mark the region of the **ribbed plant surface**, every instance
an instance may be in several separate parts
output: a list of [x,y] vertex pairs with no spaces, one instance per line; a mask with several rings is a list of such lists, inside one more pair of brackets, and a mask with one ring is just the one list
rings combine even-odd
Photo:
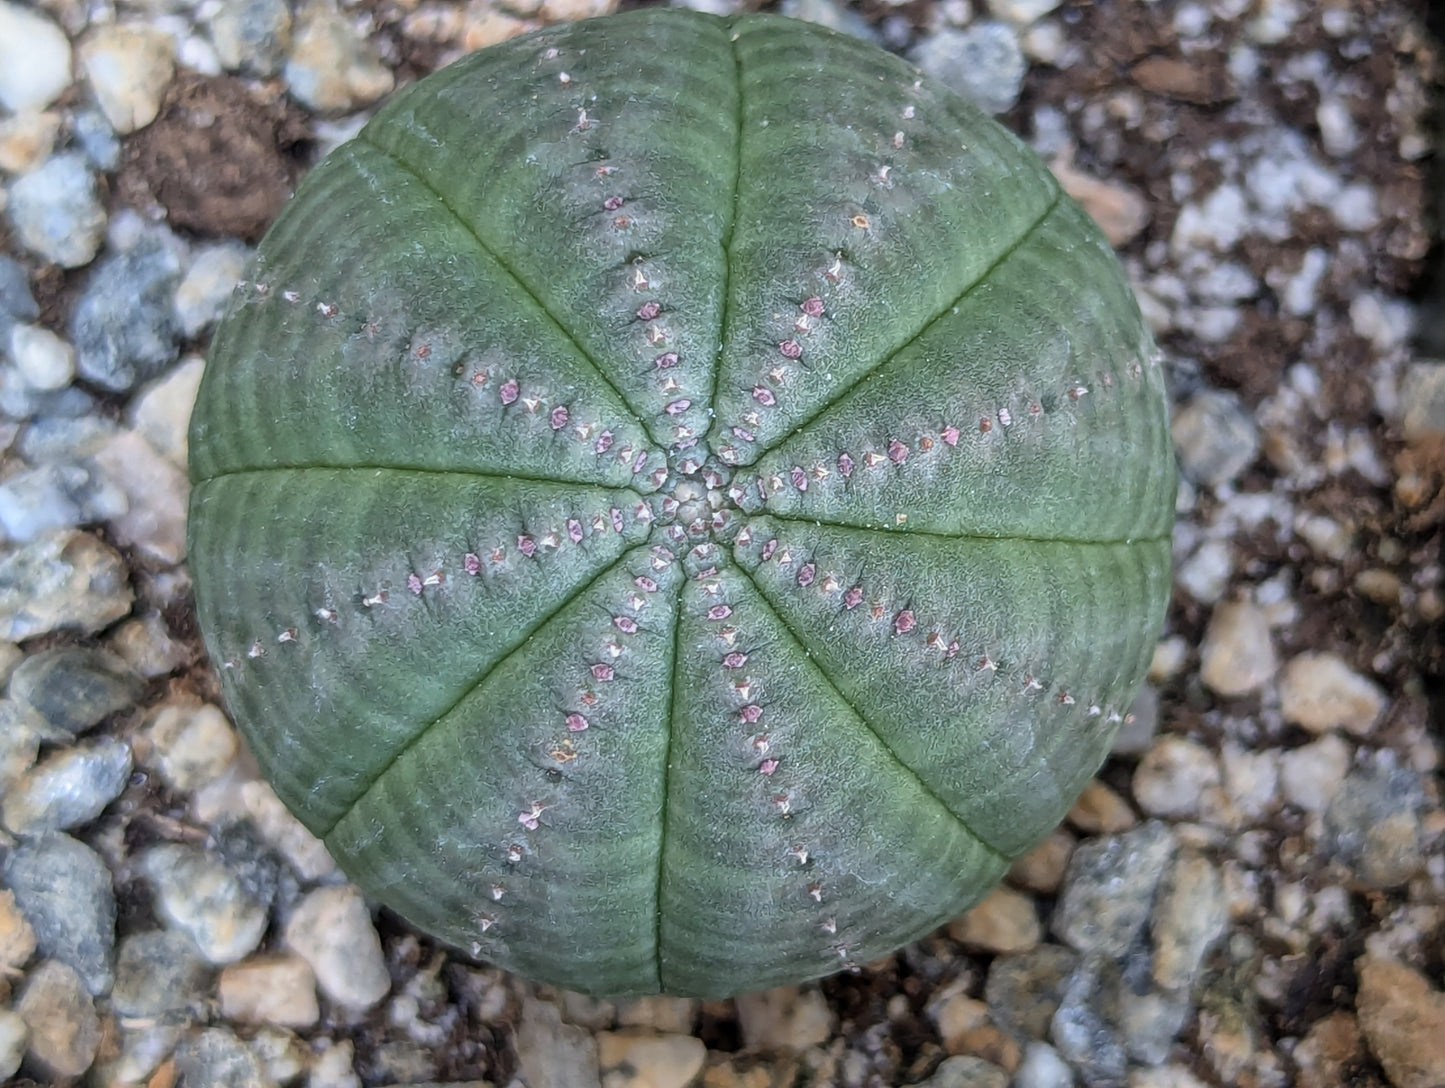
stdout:
[[547,30],[471,56],[402,93],[312,173],[267,238],[217,337],[193,422],[191,554],[202,626],[231,710],[281,796],[366,890],[426,931],[524,974],[590,992],[724,994],[817,976],[884,954],[968,906],[1059,820],[1102,759],[1146,666],[1166,599],[1174,481],[1159,364],[1116,260],[1092,224],[1020,142],[936,84],[876,48],[786,19],[648,11]]

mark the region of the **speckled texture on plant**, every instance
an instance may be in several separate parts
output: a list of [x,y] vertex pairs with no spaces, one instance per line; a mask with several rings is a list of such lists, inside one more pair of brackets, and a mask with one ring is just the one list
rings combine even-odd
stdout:
[[722,994],[818,976],[884,954],[968,906],[1061,817],[1104,756],[1147,663],[1166,600],[1174,481],[1160,368],[1118,264],[1095,228],[1017,139],[892,56],[804,23],[654,10],[540,32],[472,56],[396,96],[360,134],[316,169],[268,236],[217,337],[193,421],[191,554],[201,622],[233,713],[277,791],[365,889],[425,930],[522,973],[589,992]]

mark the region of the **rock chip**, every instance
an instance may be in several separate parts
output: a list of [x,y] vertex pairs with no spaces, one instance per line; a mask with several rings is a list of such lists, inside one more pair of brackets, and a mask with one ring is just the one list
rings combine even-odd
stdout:
[[181,1085],[204,1085],[208,1088],[275,1088],[275,1083],[262,1067],[258,1055],[227,1028],[213,1027],[199,1032],[181,1042],[175,1053],[175,1069]]
[[991,15],[1019,26],[1024,26],[1034,22],[1058,8],[1063,0],[988,0],[988,8]]
[[1066,829],[1058,828],[1026,854],[1015,861],[1009,871],[1008,880],[1027,889],[1045,895],[1053,895],[1061,883],[1076,841],[1074,836]]
[[225,69],[263,77],[273,76],[279,72],[291,43],[292,17],[290,8],[284,0],[222,0],[209,19],[209,27],[218,58]]
[[1205,685],[1217,694],[1227,697],[1240,697],[1258,691],[1275,675],[1278,665],[1266,613],[1250,602],[1227,602],[1216,606],[1209,622],[1201,649],[1200,675]]
[[51,155],[61,131],[62,117],[58,111],[39,111],[31,109],[0,120],[0,171],[18,175],[33,170]]
[[144,735],[148,744],[146,761],[156,767],[164,781],[177,790],[190,792],[218,776],[230,765],[238,750],[238,739],[225,714],[216,705],[187,702],[170,702],[157,707],[148,717]]
[[198,847],[180,844],[166,844],[152,848],[140,860],[139,869],[151,883],[155,893],[157,914],[169,925],[188,935],[206,959],[220,966],[240,960],[258,946],[268,924],[267,911],[247,894],[237,876],[222,861]]
[[149,679],[165,676],[192,662],[196,656],[196,650],[184,640],[173,636],[164,618],[159,612],[150,611],[146,615],[125,620],[111,632],[105,643],[106,647],[122,659],[131,670],[140,676]]
[[1333,729],[1342,729],[1355,736],[1367,736],[1384,710],[1386,699],[1384,692],[1372,681],[1356,672],[1338,655],[1327,652],[1306,652],[1293,657],[1283,669],[1279,683],[1282,712],[1286,720],[1317,734]]
[[36,940],[34,931],[16,904],[13,891],[0,890],[0,978],[15,976],[24,967],[36,950]]
[[372,46],[345,18],[321,4],[315,4],[303,14],[296,32],[292,50],[284,68],[284,77],[293,95],[309,108],[319,113],[342,113],[367,105],[390,93],[394,84],[392,72],[381,63]]
[[1198,814],[1208,794],[1217,792],[1221,784],[1221,774],[1218,761],[1210,750],[1187,738],[1170,735],[1159,738],[1139,763],[1132,781],[1132,789],[1136,799],[1145,812],[1155,816],[1191,817]]
[[1099,779],[1091,779],[1066,817],[1067,822],[1079,830],[1088,833],[1112,833],[1127,830],[1138,823],[1138,818],[1126,800]]
[[991,1020],[1002,1030],[1021,1042],[1045,1039],[1064,987],[1079,962],[1079,954],[1058,945],[1044,944],[1021,955],[996,957],[989,968],[984,993]]
[[1231,485],[1254,460],[1261,448],[1257,426],[1234,394],[1213,390],[1204,390],[1195,394],[1174,415],[1171,430],[1183,475],[1192,482],[1214,488]]
[[1383,889],[1401,886],[1418,873],[1425,860],[1421,814],[1425,807],[1425,790],[1418,772],[1391,764],[1387,757],[1393,753],[1381,753],[1378,757],[1351,772],[1325,813],[1325,850],[1352,870],[1355,877],[1371,887]]
[[1356,962],[1359,987],[1356,1003],[1359,1023],[1369,1047],[1385,1070],[1394,1088],[1440,1088],[1445,1069],[1445,996],[1419,972],[1397,961],[1366,956]]
[[736,1003],[739,1025],[745,1046],[761,1051],[779,1053],[798,1052],[826,1043],[834,1028],[833,1014],[817,986],[786,986],[737,996]]
[[126,496],[89,466],[71,463],[48,463],[17,472],[0,485],[0,527],[9,538],[18,543],[27,543],[47,533],[102,521],[126,513]]
[[1326,810],[1344,782],[1352,758],[1349,746],[1336,735],[1330,734],[1300,748],[1283,752],[1280,756],[1280,785],[1285,800],[1309,813],[1320,813]]
[[174,308],[184,336],[192,340],[216,322],[235,291],[236,285],[243,277],[250,251],[240,243],[229,241],[205,247],[196,253],[176,291]]
[[608,1088],[686,1088],[694,1083],[706,1060],[706,1048],[700,1039],[687,1035],[673,1034],[659,1035],[640,1032],[604,1032],[597,1035],[598,1061],[602,1077]]
[[65,33],[43,14],[31,7],[6,0],[0,0],[0,104],[12,113],[49,106],[71,83],[71,48]]
[[36,839],[21,842],[9,855],[1,875],[14,896],[16,904],[33,929],[39,953],[73,967],[92,996],[110,992],[114,977],[116,907],[110,870],[91,848],[61,832],[52,832]]
[[16,1074],[23,1060],[28,1047],[29,1031],[24,1019],[19,1013],[7,1008],[0,1008],[0,1080],[8,1079]]
[[1010,110],[1018,98],[1027,66],[1016,30],[1002,22],[983,20],[974,23],[964,30],[944,28],[922,40],[909,56],[918,67],[973,102],[986,113],[997,114]]
[[1292,1055],[1299,1070],[1298,1088],[1335,1088],[1348,1083],[1351,1069],[1359,1064],[1365,1058],[1362,1034],[1355,1016],[1345,1012],[1337,1012],[1315,1022]]
[[178,243],[158,228],[142,230],[131,245],[106,257],[95,268],[76,303],[70,322],[70,334],[78,352],[77,371],[85,379],[111,392],[123,392],[160,374],[176,358],[179,329],[173,310],[174,293],[182,275]]
[[1122,182],[1101,180],[1075,168],[1070,158],[1060,155],[1050,163],[1050,169],[1066,193],[1080,203],[1103,231],[1110,244],[1117,248],[1127,245],[1143,230],[1150,218],[1149,206],[1143,195],[1135,188]]
[[99,195],[96,180],[85,157],[75,151],[54,155],[40,166],[16,179],[9,187],[7,214],[20,243],[38,257],[64,268],[77,268],[88,264],[99,251],[107,220]]
[[1167,826],[1152,821],[1132,831],[1102,839],[1083,842],[1073,853],[1052,925],[1053,932],[1077,951],[1120,957],[1128,950],[1149,918],[1154,893],[1175,849],[1175,840]]
[[112,738],[102,739],[55,752],[37,765],[5,793],[0,809],[0,818],[8,830],[21,835],[31,835],[53,830],[66,830],[86,824],[97,817],[126,787],[132,767],[131,747],[123,741]]
[[1221,874],[1209,858],[1188,850],[1177,858],[1161,888],[1150,923],[1153,983],[1165,990],[1177,992],[1189,990],[1199,976],[1205,955],[1225,931],[1228,921],[1228,906]]
[[919,1088],[1009,1088],[1009,1075],[1001,1068],[981,1058],[970,1056],[951,1056],[943,1061],[935,1072],[926,1080],[919,1083]]
[[316,1023],[320,1015],[316,992],[316,978],[310,966],[300,956],[286,953],[255,957],[226,967],[221,973],[219,984],[219,998],[222,1015],[229,1019],[250,1023],[266,1023],[295,1028],[308,1027]]
[[158,452],[178,467],[185,469],[188,453],[187,436],[189,419],[204,368],[204,361],[191,356],[149,386],[141,390],[131,404],[128,418],[133,428]]
[[1075,1088],[1075,1079],[1072,1069],[1053,1047],[1041,1042],[1032,1042],[1025,1049],[1022,1062],[1015,1074],[1013,1088]]
[[286,944],[312,967],[321,990],[333,1002],[348,1008],[368,1008],[380,1001],[390,989],[390,979],[375,928],[360,890],[351,885],[320,887],[306,895],[297,905],[285,928]]
[[[615,1009],[615,1022],[620,1027],[644,1028],[661,1035],[689,1035],[694,1033],[700,1003],[697,999],[675,997],[664,995],[649,995],[619,1002]],[[573,1023],[580,1022],[569,1015]]]
[[174,565],[184,559],[186,548],[186,520],[189,485],[183,470],[156,452],[142,436],[133,431],[121,431],[110,439],[91,459],[106,479],[126,496],[126,510],[108,522],[116,540],[165,565]]
[[9,691],[12,698],[37,710],[52,728],[70,736],[83,733],[113,714],[130,707],[140,693],[141,684],[120,659],[105,651],[79,646],[62,646],[32,654],[17,668],[11,678]]
[[9,339],[9,352],[22,380],[29,388],[39,391],[53,391],[68,385],[75,374],[75,351],[68,343],[42,325],[16,324],[11,329]]
[[156,118],[163,92],[174,74],[175,58],[172,36],[159,29],[141,24],[118,24],[99,28],[81,44],[80,62],[103,114],[117,133],[126,134],[145,127]]
[[59,1077],[77,1077],[85,1073],[94,1061],[101,1039],[101,1026],[91,995],[73,968],[57,960],[46,960],[30,974],[16,1007],[28,1030],[28,1056],[38,1065]]
[[90,635],[129,613],[133,597],[128,581],[128,571],[119,554],[90,534],[77,531],[56,531],[0,556],[0,639],[14,643],[69,627]]
[[119,944],[111,1002],[116,1011],[127,1017],[187,1019],[190,1014],[199,1010],[206,995],[210,979],[210,968],[188,936],[175,930],[156,930],[128,935]]
[[965,914],[948,925],[949,937],[966,947],[1001,954],[1025,952],[1037,946],[1042,936],[1042,928],[1032,897],[1000,885]]
[[538,1000],[530,995],[524,997],[520,1019],[516,1027],[515,1042],[519,1074],[528,1088],[601,1088],[597,1044],[592,1035],[584,1029],[563,1023],[558,1008],[551,1003]]

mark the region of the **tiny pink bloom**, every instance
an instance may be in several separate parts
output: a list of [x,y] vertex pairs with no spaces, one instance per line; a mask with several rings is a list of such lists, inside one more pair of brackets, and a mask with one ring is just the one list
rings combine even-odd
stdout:
[[550,414],[550,425],[553,430],[560,430],[565,427],[569,419],[570,414],[567,407],[559,405],[553,408]]
[[519,383],[514,379],[509,379],[499,388],[499,396],[501,403],[505,406],[513,404],[519,398]]
[[776,399],[772,391],[763,386],[755,386],[752,391],[753,398],[761,405],[770,407],[776,405]]
[[742,721],[748,724],[755,724],[761,719],[763,712],[762,707],[756,704],[747,704],[740,709],[740,716]]
[[576,713],[571,713],[566,716],[565,722],[569,731],[576,732],[584,731],[589,728],[590,723],[583,715]]
[[649,321],[654,319],[661,313],[661,305],[655,300],[644,303],[636,312],[637,318],[643,321]]

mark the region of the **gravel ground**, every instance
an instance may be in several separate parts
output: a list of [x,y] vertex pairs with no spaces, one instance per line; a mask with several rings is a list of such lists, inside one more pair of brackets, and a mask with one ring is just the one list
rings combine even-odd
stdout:
[[[185,558],[185,425],[209,333],[253,245],[308,165],[357,128],[378,98],[459,55],[538,25],[610,11],[616,0],[363,0],[338,7],[280,0],[0,0],[0,785],[0,1078],[18,1083],[170,1086],[461,1084],[545,1088],[773,1088],[921,1084],[942,1088],[1445,1086],[1445,811],[1440,794],[1445,415],[1445,277],[1430,277],[1429,92],[1441,75],[1422,0],[870,0],[783,0],[781,10],[885,43],[972,97],[1030,140],[1103,225],[1125,260],[1170,367],[1181,472],[1174,601],[1150,678],[1109,762],[1062,826],[979,907],[913,947],[822,984],[714,1002],[659,998],[607,1003],[528,984],[431,943],[366,903],[259,779],[223,713],[195,630]],[[736,0],[692,0],[711,11],[736,11]]]

